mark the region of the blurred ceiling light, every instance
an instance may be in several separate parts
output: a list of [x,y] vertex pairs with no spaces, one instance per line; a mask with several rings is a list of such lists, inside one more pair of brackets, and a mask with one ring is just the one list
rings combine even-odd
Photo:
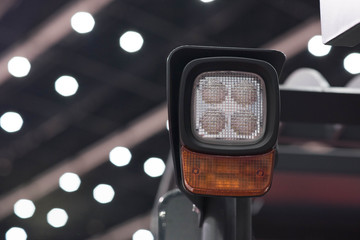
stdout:
[[19,77],[18,78],[27,76],[31,68],[31,65],[28,59],[24,57],[17,56],[12,58],[11,58],[8,63],[8,69],[9,73],[15,77]]
[[328,82],[321,74],[321,73],[314,69],[308,68],[301,68],[296,70],[288,76],[288,77],[284,82],[283,86],[287,87],[296,88],[304,88],[319,89],[326,88],[330,86]]
[[95,21],[93,17],[90,13],[86,12],[78,12],[74,14],[71,19],[71,25],[73,29],[77,32],[81,34],[87,33],[92,31],[94,27],[95,23]]
[[36,209],[34,204],[31,200],[25,199],[19,199],[14,205],[14,213],[19,217],[25,219],[32,217]]
[[132,157],[132,155],[128,148],[122,147],[116,147],[112,149],[109,154],[109,158],[110,162],[116,166],[120,167],[128,165]]
[[77,174],[68,172],[66,173],[64,173],[59,179],[59,184],[60,188],[67,192],[73,192],[77,190],[80,186],[81,182],[80,178]]
[[213,0],[199,0],[204,3],[209,3],[215,1]]
[[76,79],[70,76],[67,76],[66,75],[59,77],[55,82],[55,90],[61,95],[66,97],[74,95],[77,92],[79,85]]
[[330,51],[331,50],[331,46],[327,45],[324,45],[322,41],[322,37],[319,35],[314,35],[308,42],[308,50],[311,54],[315,56],[320,57],[327,55]]
[[93,191],[93,195],[94,199],[100,203],[105,204],[110,202],[113,200],[115,193],[114,189],[109,185],[107,184],[99,184],[99,185],[95,187]]
[[138,32],[132,31],[127,31],[129,32],[125,32],[120,38],[119,42],[122,49],[130,53],[133,53],[139,51],[142,47],[144,42],[143,38]]
[[65,226],[68,220],[68,216],[66,212],[66,211],[60,208],[55,208],[48,212],[47,217],[47,221],[51,226],[55,228],[59,228]]
[[21,128],[23,124],[23,120],[20,114],[19,114],[15,112],[5,112],[0,118],[0,125],[5,131],[10,133],[19,131]]
[[352,53],[345,57],[343,64],[344,64],[344,67],[349,73],[354,74],[359,74],[360,72],[360,53]]
[[148,230],[144,229],[140,229],[138,230],[133,234],[132,239],[133,240],[154,240],[154,237],[152,233]]
[[17,227],[12,227],[6,232],[5,237],[6,240],[26,240],[27,238],[27,234],[24,229]]
[[162,159],[154,157],[152,157],[145,161],[144,165],[144,169],[145,173],[151,177],[157,177],[161,176],[164,172],[166,167],[164,162]]

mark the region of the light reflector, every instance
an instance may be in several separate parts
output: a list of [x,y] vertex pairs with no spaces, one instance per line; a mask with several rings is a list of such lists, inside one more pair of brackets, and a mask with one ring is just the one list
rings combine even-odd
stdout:
[[249,156],[229,156],[211,155],[193,152],[182,146],[181,150],[184,184],[187,190],[196,194],[227,196],[256,196],[264,194],[269,190],[272,178],[272,170],[274,166],[274,159],[275,155],[274,150],[265,154]]
[[248,72],[232,71],[217,71],[213,72],[205,72],[201,74],[195,79],[193,88],[192,103],[193,108],[192,113],[192,129],[196,138],[201,141],[210,143],[233,144],[248,144],[256,142],[260,140],[264,134],[265,130],[266,116],[266,92],[264,80],[257,74]]

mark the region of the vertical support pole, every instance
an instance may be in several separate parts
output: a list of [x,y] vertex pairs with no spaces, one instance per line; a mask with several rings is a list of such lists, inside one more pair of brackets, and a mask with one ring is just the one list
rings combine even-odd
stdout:
[[236,199],[236,240],[251,240],[252,238],[252,219],[251,202],[251,198],[245,197],[247,198],[240,198]]
[[252,240],[251,198],[225,198],[220,197],[216,198],[206,198],[203,211],[204,217],[204,221],[202,225],[202,240]]

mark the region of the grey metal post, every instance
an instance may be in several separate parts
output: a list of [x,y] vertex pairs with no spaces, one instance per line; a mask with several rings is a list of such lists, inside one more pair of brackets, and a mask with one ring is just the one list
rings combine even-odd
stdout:
[[251,207],[251,198],[220,198],[207,198],[204,210],[204,221],[202,227],[202,240],[252,240]]

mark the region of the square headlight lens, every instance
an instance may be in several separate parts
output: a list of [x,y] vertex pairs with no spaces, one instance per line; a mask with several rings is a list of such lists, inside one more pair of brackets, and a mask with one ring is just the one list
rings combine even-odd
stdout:
[[213,72],[205,72],[198,75],[194,82],[192,98],[192,122],[191,124],[194,135],[198,140],[208,143],[227,144],[249,144],[254,143],[260,140],[264,134],[266,123],[266,91],[264,81],[260,76],[254,73],[235,71],[215,71]]

